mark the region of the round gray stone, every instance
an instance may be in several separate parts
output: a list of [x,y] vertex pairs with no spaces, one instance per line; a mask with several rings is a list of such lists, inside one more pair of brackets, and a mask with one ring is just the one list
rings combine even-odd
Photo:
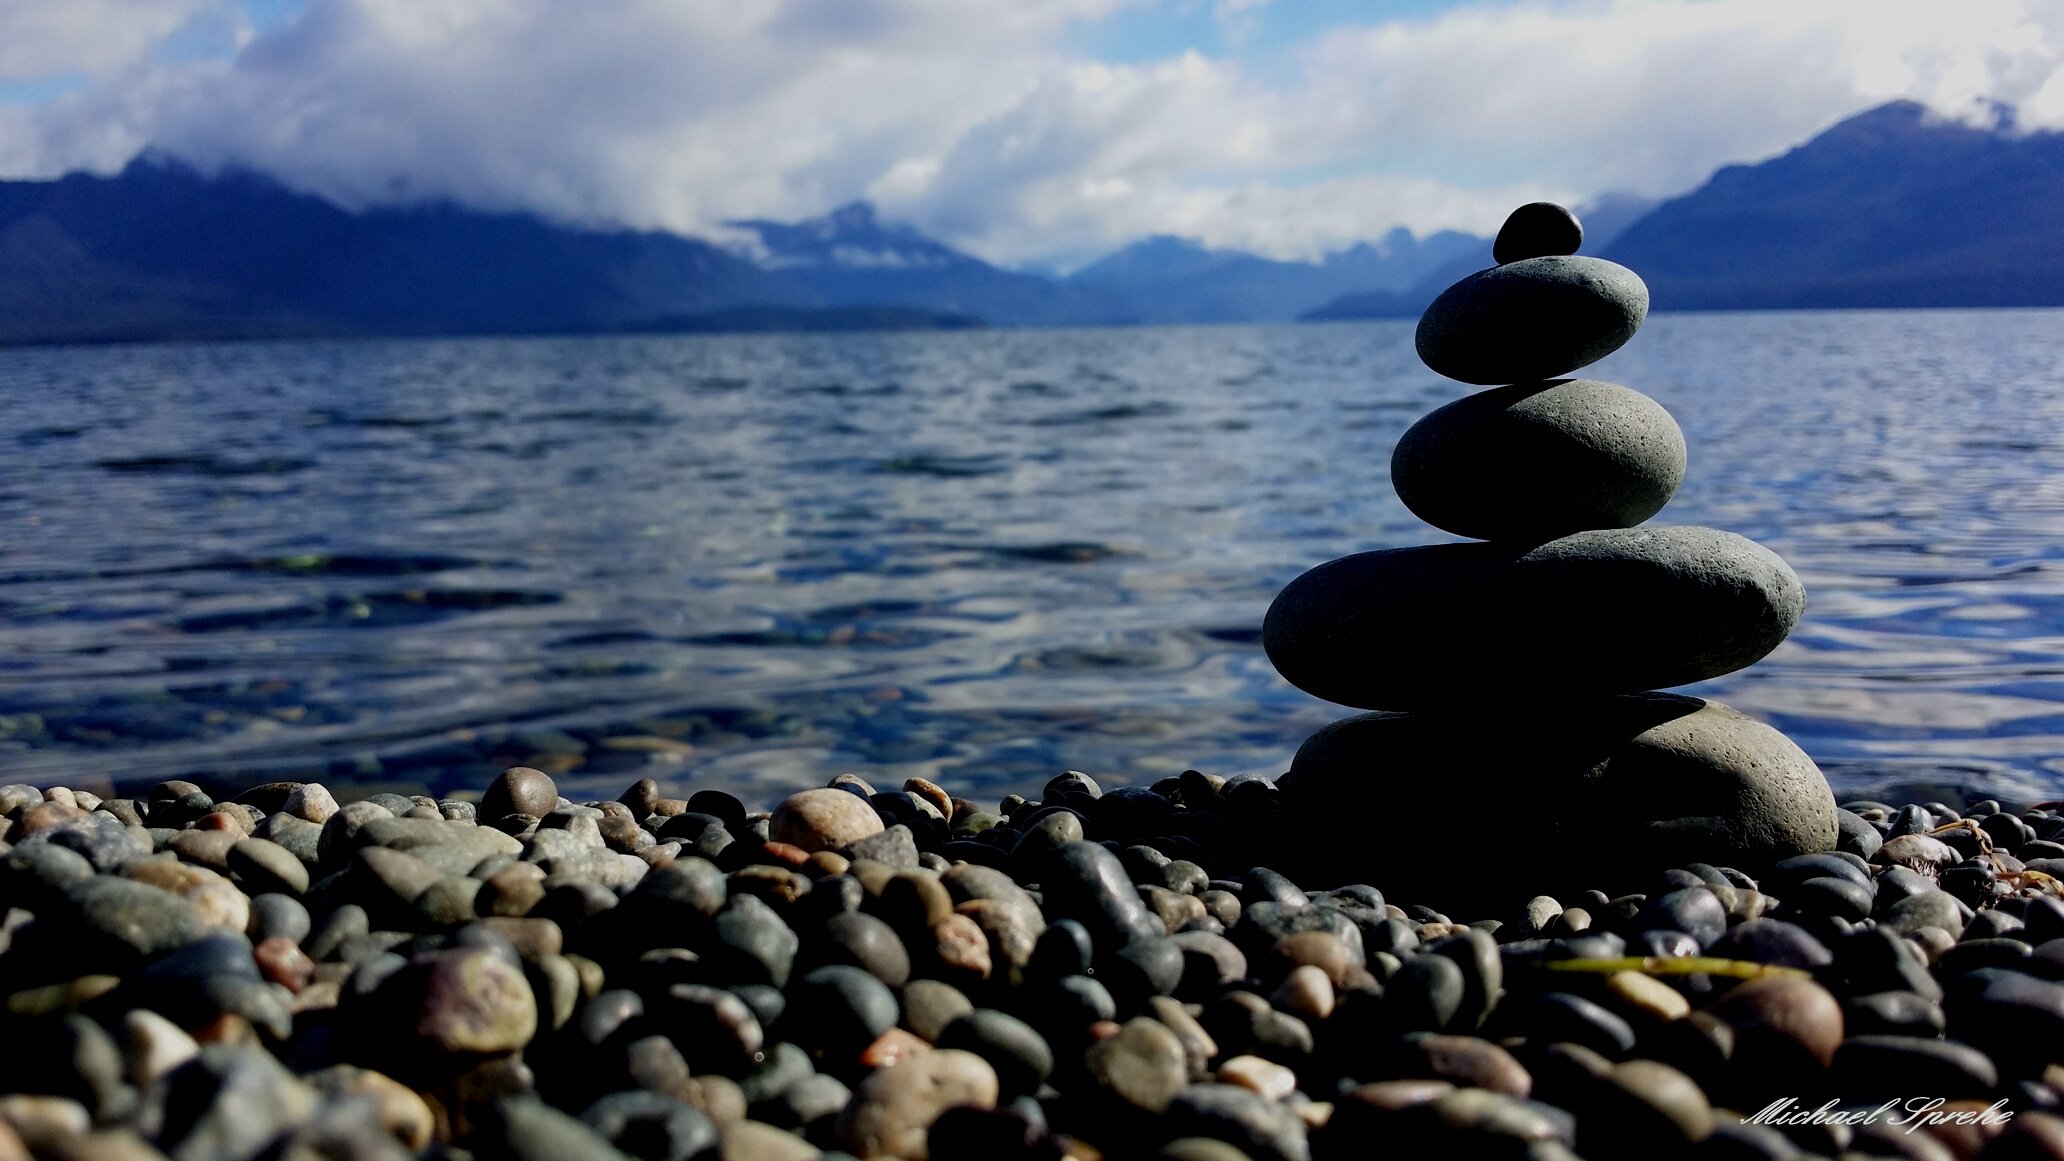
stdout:
[[1475,384],[1520,383],[1559,376],[1601,359],[1627,342],[1644,322],[1650,301],[1645,283],[1629,269],[1597,258],[1556,255],[1522,259],[1472,274],[1449,287],[1423,312],[1416,333],[1417,352],[1426,365],[1441,375]]
[[[1831,849],[1836,840],[1833,794],[1811,759],[1781,733],[1716,702],[1664,694],[1630,695],[1572,703],[1544,703],[1487,689],[1476,706],[1439,712],[1369,714],[1333,723],[1306,740],[1280,784],[1285,815],[1301,819],[1302,856],[1311,862],[1313,876],[1380,882],[1434,903],[1454,900],[1514,906],[1542,888],[1638,884],[1656,872],[1695,861],[1759,870],[1790,856]],[[1451,826],[1381,825],[1426,779],[1469,788],[1470,801],[1494,803],[1502,825],[1495,859],[1457,859]],[[1514,875],[1514,866],[1533,867],[1539,875]]]
[[1474,394],[1430,412],[1404,434],[1392,455],[1391,481],[1407,507],[1427,523],[1464,537],[1537,543],[1583,530],[1632,527],[1654,515],[1671,497],[1686,471],[1686,446],[1679,426],[1659,403],[1630,388],[1595,380],[1578,379],[1516,384]]
[[1503,544],[1443,544],[1360,553],[1321,564],[1288,584],[1268,610],[1261,639],[1272,663],[1288,682],[1323,699],[1367,709],[1417,709],[1482,702],[1485,689],[1503,685],[1554,690],[1563,697],[1655,690],[1720,676],[1754,663],[1780,644],[1805,608],[1804,587],[1781,557],[1732,533],[1688,525],[1583,531],[1530,548]]

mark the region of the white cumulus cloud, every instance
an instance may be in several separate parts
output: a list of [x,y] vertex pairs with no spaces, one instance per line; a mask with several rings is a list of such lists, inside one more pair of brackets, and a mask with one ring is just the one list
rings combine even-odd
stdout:
[[[1247,51],[1229,34],[1222,49],[1127,63],[1091,59],[1073,34],[1140,0],[325,0],[223,60],[152,51],[200,15],[240,12],[231,0],[9,0],[0,4],[0,81],[83,73],[84,89],[36,104],[0,105],[0,168],[21,175],[118,166],[149,144],[206,166],[247,165],[352,205],[439,197],[581,221],[715,233],[729,217],[811,215],[856,196],[996,261],[1077,260],[1149,233],[1170,232],[1279,255],[1312,255],[1403,226],[1491,231],[1511,205],[1539,197],[1575,201],[1612,188],[1663,195],[1690,187],[1719,164],[1775,154],[1840,118],[1892,97],[1921,98],[1949,115],[1975,114],[1982,98],[2021,106],[2025,123],[2064,124],[2064,0],[1544,0],[1460,5],[1435,16],[1337,26],[1297,47]],[[1221,0],[1212,11],[1225,28],[1253,29],[1285,8],[1259,0]]]

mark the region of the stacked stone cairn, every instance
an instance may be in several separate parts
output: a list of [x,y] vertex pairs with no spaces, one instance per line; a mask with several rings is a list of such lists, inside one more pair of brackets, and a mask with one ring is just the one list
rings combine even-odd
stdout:
[[[1391,461],[1392,482],[1406,506],[1431,525],[1474,541],[1363,552],[1321,564],[1290,583],[1269,609],[1262,640],[1274,665],[1291,684],[1324,699],[1376,712],[1330,724],[1307,741],[1281,783],[1286,817],[1299,819],[1307,855],[1324,873],[1452,898],[1496,894],[1505,883],[1557,874],[1587,888],[1697,861],[1751,870],[1837,844],[1836,804],[1816,764],[1780,732],[1714,701],[1652,692],[1720,676],[1759,661],[1784,639],[1805,607],[1803,585],[1780,557],[1744,537],[1706,527],[1642,524],[1668,502],[1686,470],[1686,446],[1677,424],[1658,402],[1623,385],[1566,376],[1623,346],[1646,318],[1648,289],[1630,269],[1576,253],[1583,230],[1567,209],[1538,202],[1516,209],[1494,242],[1495,266],[1455,282],[1424,312],[1416,332],[1417,353],[1439,375],[1490,388],[1430,412],[1403,435]],[[1449,802],[1452,825],[1385,826],[1408,812],[1423,820],[1428,798]],[[1495,850],[1465,846],[1472,816],[1497,818]]]

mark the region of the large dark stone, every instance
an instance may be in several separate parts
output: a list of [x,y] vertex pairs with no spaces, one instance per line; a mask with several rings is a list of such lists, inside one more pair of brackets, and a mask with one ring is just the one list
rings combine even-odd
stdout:
[[[1377,882],[1416,899],[1517,902],[1543,890],[1638,884],[1664,869],[1697,861],[1754,870],[1794,855],[1833,848],[1836,838],[1833,796],[1813,761],[1781,733],[1716,702],[1665,694],[1626,695],[1563,704],[1486,693],[1475,708],[1442,712],[1369,714],[1333,723],[1306,740],[1280,784],[1286,816],[1298,819],[1302,882],[1316,886],[1329,881]],[[1464,787],[1496,839],[1495,858],[1487,855],[1481,838],[1459,828],[1404,821],[1428,785]]]
[[1735,534],[1694,526],[1663,526],[1581,532],[1533,547],[1485,543],[1420,546],[1355,554],[1317,566],[1290,583],[1273,603],[1265,619],[1262,643],[1282,677],[1316,697],[1368,709],[1418,709],[1450,704],[1482,704],[1486,688],[1504,685],[1555,691],[1561,697],[1654,690],[1724,675],[1761,659],[1782,641],[1805,608],[1804,588],[1786,563],[1768,550]]
[[1688,454],[1680,428],[1660,404],[1633,389],[1596,380],[1572,379],[1517,384],[1473,394],[1428,413],[1404,434],[1391,457],[1391,481],[1407,507],[1427,523],[1464,537],[1537,543],[1584,530],[1632,527],[1654,515],[1670,498],[1683,478]]
[[1650,300],[1646,286],[1632,271],[1602,259],[1570,256],[1542,256],[1515,261],[1472,274],[1449,287],[1423,312],[1416,333],[1417,351],[1424,363],[1439,374],[1473,384],[1518,383],[1560,376],[1601,359],[1627,342],[1644,322]]

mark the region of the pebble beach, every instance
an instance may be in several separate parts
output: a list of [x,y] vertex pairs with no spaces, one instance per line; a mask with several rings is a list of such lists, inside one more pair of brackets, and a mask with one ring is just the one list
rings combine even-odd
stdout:
[[[922,780],[880,791],[849,775],[757,810],[719,790],[673,799],[643,780],[614,801],[570,802],[538,770],[511,769],[475,801],[381,794],[343,804],[320,784],[271,783],[218,802],[189,782],[115,799],[62,788],[0,787],[0,992],[5,992],[0,1158],[957,1158],[1147,1158],[1270,1161],[1460,1152],[1468,1157],[2021,1158],[2064,1154],[2064,826],[2056,806],[1845,803],[1839,847],[1748,873],[1701,863],[1663,870],[1631,893],[1532,894],[1518,865],[1496,910],[1443,912],[1373,884],[1294,879],[1299,828],[1268,779],[1187,773],[1149,787],[1109,787],[1070,771],[1032,800],[975,803]],[[1456,863],[1498,861],[1482,842],[1461,841]]]

